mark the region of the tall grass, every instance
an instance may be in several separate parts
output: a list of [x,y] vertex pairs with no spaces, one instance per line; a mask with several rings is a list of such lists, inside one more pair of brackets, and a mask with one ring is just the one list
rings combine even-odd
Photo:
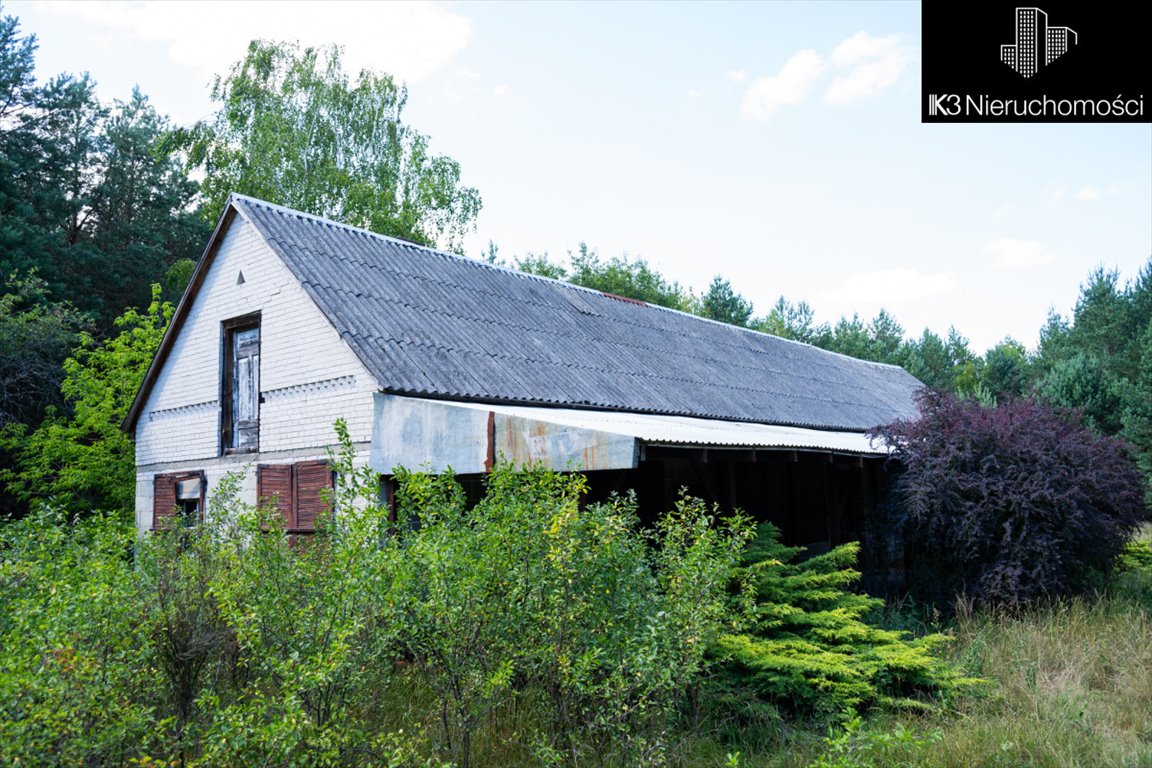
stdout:
[[[1058,768],[1146,768],[1152,765],[1152,567],[1117,572],[1106,589],[1092,596],[1058,600],[1018,613],[982,612],[962,603],[951,626],[956,640],[951,654],[967,673],[992,681],[988,688],[952,702],[942,713],[922,718],[913,725],[922,732],[940,731],[940,739],[923,747],[908,764],[928,768],[968,768],[975,766]],[[875,730],[892,727],[893,715],[874,717],[869,726]],[[1145,528],[1138,540],[1147,543],[1152,537],[1152,528]]]
[[943,738],[920,763],[926,766],[1038,766],[1060,768],[1075,766],[1152,766],[1152,606],[1136,602],[1121,594],[1058,601],[1016,616],[960,612],[956,624],[958,658],[973,672],[995,681],[996,687],[982,698],[960,703],[957,714],[943,726]]

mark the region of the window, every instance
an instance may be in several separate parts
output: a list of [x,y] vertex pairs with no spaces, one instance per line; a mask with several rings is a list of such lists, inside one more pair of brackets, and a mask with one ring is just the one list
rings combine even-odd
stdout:
[[314,531],[318,520],[331,511],[331,492],[334,486],[334,474],[326,461],[310,461],[287,465],[259,465],[257,471],[257,494],[261,504],[272,504],[282,514],[285,529],[292,533],[310,533]]
[[206,480],[202,471],[180,473],[158,474],[154,476],[153,519],[152,528],[157,529],[170,527],[175,524],[181,526],[188,526],[202,521],[203,517]]
[[221,454],[257,452],[259,448],[259,420],[260,398],[259,378],[260,358],[260,318],[258,313],[223,322],[223,363],[221,387]]

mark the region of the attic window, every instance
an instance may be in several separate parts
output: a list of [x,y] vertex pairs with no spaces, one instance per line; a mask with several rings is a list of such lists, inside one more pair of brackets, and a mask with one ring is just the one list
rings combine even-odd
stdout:
[[223,322],[223,369],[221,373],[221,454],[255,452],[259,451],[260,369],[260,318],[258,313]]
[[236,281],[236,285],[243,285],[246,281],[242,271],[238,271],[238,276]]

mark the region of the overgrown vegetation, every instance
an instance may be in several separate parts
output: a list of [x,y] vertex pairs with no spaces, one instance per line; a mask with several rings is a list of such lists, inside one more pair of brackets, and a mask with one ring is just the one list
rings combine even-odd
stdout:
[[[137,540],[129,526],[105,515],[74,521],[48,511],[0,528],[0,750],[6,763],[51,753],[91,766],[176,760],[188,765],[408,765],[443,760],[467,767],[499,736],[509,760],[561,765],[664,765],[677,761],[683,729],[701,727],[721,662],[730,690],[741,672],[725,658],[724,640],[744,632],[780,652],[823,644],[828,673],[802,679],[789,667],[756,667],[741,695],[775,705],[795,696],[816,711],[835,712],[845,703],[868,704],[888,695],[951,687],[955,674],[925,653],[934,641],[908,642],[858,621],[873,601],[849,594],[851,547],[806,566],[784,566],[772,531],[763,533],[763,553],[750,569],[739,565],[752,531],[744,517],[721,520],[700,501],[685,497],[649,531],[641,528],[630,496],[585,506],[583,478],[534,468],[497,467],[482,500],[470,510],[451,476],[399,475],[397,515],[379,503],[376,475],[358,466],[347,432],[338,424],[341,440],[335,510],[313,538],[292,539],[272,508],[250,508],[238,500],[239,476],[221,482],[203,524],[160,531]],[[876,695],[831,670],[834,655]],[[791,602],[809,609],[807,622],[795,612],[785,622],[773,621]]]
[[[882,707],[829,720],[796,714],[732,719],[731,698],[718,705],[717,668],[689,641],[727,630],[733,615],[712,613],[731,596],[717,588],[737,545],[740,526],[717,530],[695,501],[671,516],[653,549],[628,523],[627,503],[580,509],[571,495],[579,481],[542,473],[505,471],[501,478],[522,491],[506,515],[490,494],[483,524],[453,515],[456,490],[440,480],[410,475],[408,508],[441,530],[425,541],[367,508],[304,544],[292,544],[267,511],[237,507],[229,483],[214,500],[210,524],[137,539],[130,527],[107,516],[75,520],[47,513],[0,526],[0,757],[7,764],[124,764],[417,766],[464,760],[465,728],[474,765],[657,765],[859,768],[866,766],[1135,766],[1152,760],[1152,654],[1152,578],[1147,541],[1135,544],[1104,595],[1045,602],[1011,615],[978,611],[963,603],[953,622],[949,661],[961,674],[985,678],[988,684],[955,688],[946,700],[914,709]],[[526,513],[529,501],[548,513],[533,530],[543,563],[510,548],[525,540],[501,525]],[[424,612],[440,595],[468,596],[444,617]],[[679,589],[693,597],[675,618],[659,615]],[[481,553],[497,561],[460,564],[446,556]],[[636,565],[635,572],[586,569],[593,564]],[[711,562],[701,583],[677,583]],[[524,624],[504,620],[501,610],[514,610]],[[652,604],[630,592],[639,584]],[[547,578],[534,590],[525,577]],[[818,684],[800,695],[816,698]]]
[[133,439],[121,427],[172,315],[173,305],[160,300],[160,286],[153,286],[152,302],[144,313],[130,309],[114,321],[118,333],[99,342],[84,332],[72,356],[65,360],[60,388],[64,402],[59,409],[51,406],[35,431],[15,421],[0,430],[0,448],[14,456],[15,469],[0,468],[0,482],[6,483],[10,492],[25,502],[50,500],[52,508],[119,513],[132,508],[135,485],[135,456]]

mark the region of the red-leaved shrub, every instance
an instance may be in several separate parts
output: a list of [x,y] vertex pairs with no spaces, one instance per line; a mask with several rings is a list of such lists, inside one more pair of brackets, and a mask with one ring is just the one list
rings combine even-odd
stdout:
[[897,532],[905,542],[910,591],[919,598],[946,605],[960,594],[991,604],[1017,605],[1085,589],[1107,571],[1133,532],[1150,515],[1143,498],[1143,482],[1123,442],[1091,432],[1072,416],[1031,400],[1012,401],[990,408],[937,391],[924,390],[918,400],[921,417],[911,421],[899,421],[875,431],[894,448],[893,459],[898,462],[891,509]]

